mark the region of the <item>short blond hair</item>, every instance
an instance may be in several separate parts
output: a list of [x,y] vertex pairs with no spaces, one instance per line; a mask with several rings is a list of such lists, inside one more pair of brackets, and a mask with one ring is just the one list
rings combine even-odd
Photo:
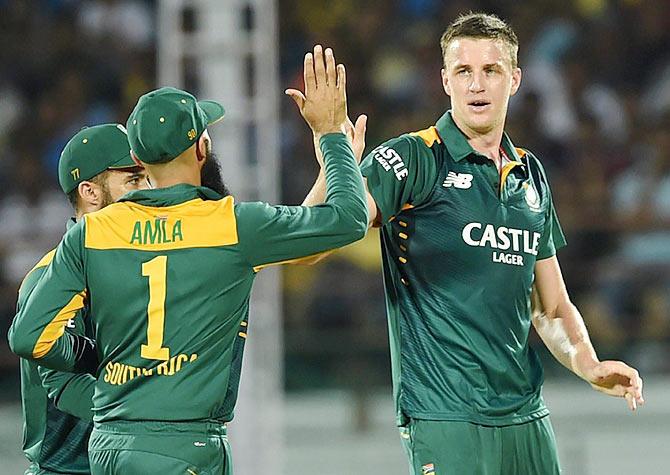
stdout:
[[519,45],[517,36],[511,26],[497,16],[492,14],[482,13],[473,13],[471,12],[460,16],[449,25],[441,37],[440,43],[444,62],[449,45],[454,39],[461,38],[489,39],[500,40],[509,48],[511,64],[514,69],[518,64],[517,58]]

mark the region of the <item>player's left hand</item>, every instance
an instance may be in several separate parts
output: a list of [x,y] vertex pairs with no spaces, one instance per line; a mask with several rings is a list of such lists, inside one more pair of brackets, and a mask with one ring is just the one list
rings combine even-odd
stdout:
[[638,405],[643,405],[644,401],[642,393],[643,382],[637,370],[620,361],[613,361],[602,361],[595,365],[584,373],[584,377],[591,385],[595,389],[609,395],[617,397],[624,397],[626,400],[630,409],[634,412]]
[[365,137],[367,122],[367,116],[363,114],[359,116],[354,124],[348,116],[345,126],[346,134],[351,143],[357,163],[360,163],[363,157],[365,146]]

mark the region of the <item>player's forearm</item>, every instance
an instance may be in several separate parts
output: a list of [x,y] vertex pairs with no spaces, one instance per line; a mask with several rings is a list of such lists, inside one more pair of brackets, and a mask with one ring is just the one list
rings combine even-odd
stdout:
[[39,367],[39,372],[43,386],[47,391],[48,396],[53,400],[57,408],[62,411],[84,420],[92,420],[92,399],[94,392],[96,378],[92,375],[87,373],[79,374],[75,374],[51,370],[43,367]]
[[313,206],[321,204],[325,201],[326,193],[326,182],[325,175],[322,168],[320,170],[318,176],[312,188],[305,198],[302,204],[304,206]]
[[553,355],[560,363],[584,380],[585,371],[598,363],[598,359],[590,339],[582,317],[577,308],[570,302],[565,302],[555,309],[544,312],[538,311],[533,317],[533,324],[544,343]]
[[360,231],[358,239],[362,238],[367,230],[368,224],[368,210],[365,190],[362,177],[349,142],[344,134],[333,133],[320,137],[320,146],[324,159],[326,191],[325,203],[337,207],[340,222],[352,231]]
[[93,342],[85,337],[71,334],[60,329],[50,328],[48,324],[40,325],[34,314],[26,314],[21,310],[15,318],[8,335],[8,339],[11,350],[20,357],[34,361],[45,367],[60,371],[73,372],[82,372],[91,370],[87,362],[95,352]]

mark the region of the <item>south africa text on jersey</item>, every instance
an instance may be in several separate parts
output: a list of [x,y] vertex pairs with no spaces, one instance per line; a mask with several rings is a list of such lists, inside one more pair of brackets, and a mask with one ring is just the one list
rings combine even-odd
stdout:
[[152,368],[137,367],[122,363],[116,362],[109,362],[105,367],[104,381],[110,384],[117,385],[122,385],[138,377],[172,376],[179,372],[188,364],[193,363],[199,355],[195,354],[188,355],[184,354],[180,354]]
[[183,241],[182,220],[177,220],[173,223],[168,223],[167,218],[158,217],[153,220],[139,221],[135,222],[130,240],[130,244],[144,245],[149,244],[161,244],[179,241]]

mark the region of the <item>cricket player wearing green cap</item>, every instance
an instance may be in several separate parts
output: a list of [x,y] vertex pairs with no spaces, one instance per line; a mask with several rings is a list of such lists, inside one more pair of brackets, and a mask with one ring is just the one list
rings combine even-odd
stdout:
[[90,316],[100,360],[100,371],[93,400],[94,426],[89,445],[92,474],[145,474],[149,473],[218,474],[232,472],[225,423],[233,418],[245,340],[250,329],[248,319],[250,291],[256,274],[261,268],[340,247],[364,237],[368,220],[363,183],[348,138],[342,133],[346,120],[345,70],[330,55],[305,58],[306,91],[302,114],[321,144],[328,192],[324,205],[313,206],[273,206],[263,203],[238,203],[222,189],[217,191],[203,186],[203,170],[211,157],[211,140],[206,128],[224,116],[223,106],[211,101],[199,101],[187,92],[172,88],[157,89],[142,96],[127,121],[128,137],[134,157],[145,166],[155,189],[135,192],[97,213],[89,214],[66,234],[45,274],[22,311],[17,314],[10,332],[10,345],[16,354],[39,361],[48,358],[51,364],[73,365],[71,343],[61,337],[66,320],[89,299],[92,312]]
[[[485,14],[468,14],[457,19],[446,29],[441,42],[443,57],[442,82],[452,106],[431,128],[393,138],[373,150],[362,162],[361,168],[367,184],[371,221],[381,227],[383,264],[397,421],[413,475],[477,474],[556,474],[560,472],[554,436],[541,392],[543,376],[539,358],[528,344],[531,322],[554,357],[597,390],[626,399],[631,409],[642,402],[642,382],[636,370],[619,361],[599,361],[581,316],[568,296],[555,252],[566,243],[552,201],[551,191],[542,163],[529,151],[517,148],[503,131],[509,98],[517,92],[522,76],[517,64],[518,40],[513,30],[499,18]],[[531,287],[536,286],[543,310],[531,315]],[[320,194],[315,190],[310,196],[318,203]]]
[[[90,474],[87,447],[92,425],[92,401],[95,378],[91,373],[76,374],[47,369],[30,360],[21,359],[21,389],[24,424],[23,450],[31,464],[25,474]],[[117,124],[105,124],[82,129],[66,145],[59,160],[59,184],[74,207],[74,217],[68,221],[67,228],[71,227],[86,214],[104,208],[128,192],[147,187],[146,172],[132,160],[124,126]],[[43,257],[25,278],[19,290],[18,307],[20,311],[53,257],[54,250]],[[91,335],[91,329],[84,326],[89,322],[84,316],[88,310],[85,306],[67,322],[65,331],[74,336]],[[94,371],[97,364],[96,355],[80,351],[81,355],[94,360],[80,362]]]

